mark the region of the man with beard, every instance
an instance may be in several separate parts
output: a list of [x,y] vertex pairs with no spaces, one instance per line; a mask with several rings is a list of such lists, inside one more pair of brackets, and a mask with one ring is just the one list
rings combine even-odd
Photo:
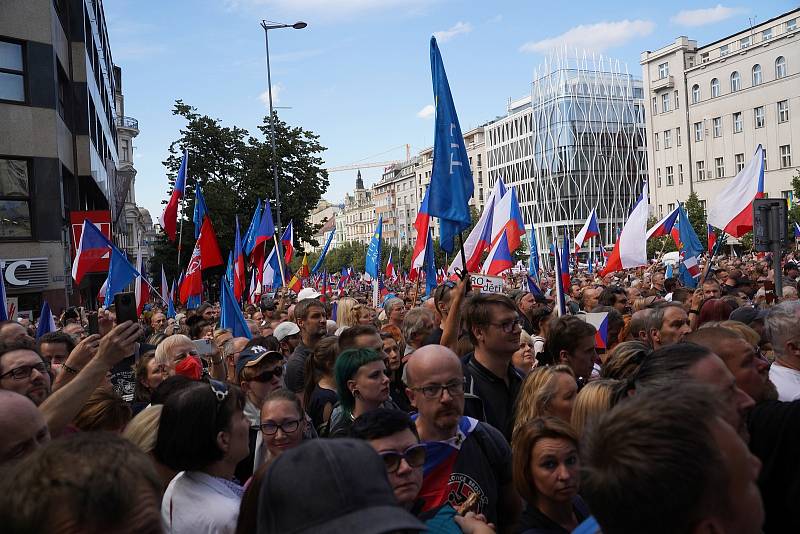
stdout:
[[418,497],[424,501],[422,512],[450,503],[455,509],[476,494],[474,512],[485,516],[488,522],[496,524],[501,532],[515,523],[520,507],[519,499],[513,488],[511,472],[511,451],[509,445],[496,428],[464,415],[465,391],[462,365],[456,354],[444,346],[429,345],[415,351],[404,369],[404,381],[407,386],[406,392],[411,403],[418,413],[415,422],[420,440],[426,447],[426,458],[423,481]]
[[51,392],[51,378],[49,364],[36,350],[35,345],[23,337],[20,341],[5,345],[0,351],[0,389],[9,390],[28,397],[37,406],[41,405]]
[[294,310],[295,320],[300,330],[301,340],[287,362],[285,382],[287,388],[298,394],[302,392],[304,385],[304,371],[306,361],[318,342],[327,334],[327,316],[325,307],[320,301],[314,298],[300,300],[296,305]]
[[691,331],[689,318],[683,306],[679,303],[674,303],[668,302],[657,305],[649,317],[648,331],[648,335],[650,343],[655,350],[682,341],[685,335]]

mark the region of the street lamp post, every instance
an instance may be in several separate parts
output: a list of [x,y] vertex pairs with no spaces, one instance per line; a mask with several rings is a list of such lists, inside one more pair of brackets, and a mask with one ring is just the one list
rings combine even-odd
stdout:
[[278,163],[276,151],[275,134],[275,124],[274,120],[269,48],[268,31],[274,29],[290,28],[297,29],[302,29],[306,27],[307,23],[300,21],[293,24],[283,24],[262,20],[260,25],[264,30],[265,37],[266,57],[266,64],[268,88],[269,113],[270,121],[270,141],[273,160],[273,171],[275,194],[276,217],[277,227],[276,225],[275,244],[278,255],[279,262],[281,266],[281,273],[282,279],[286,279],[283,273],[283,256],[280,245],[280,233],[282,232],[280,196],[278,170]]

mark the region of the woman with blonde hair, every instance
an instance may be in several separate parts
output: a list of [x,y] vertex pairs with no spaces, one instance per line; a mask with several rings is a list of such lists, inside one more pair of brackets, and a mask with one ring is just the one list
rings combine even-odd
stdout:
[[531,335],[523,329],[520,331],[520,341],[518,350],[512,355],[512,365],[524,375],[528,375],[533,369],[537,363],[534,357],[534,343]]
[[614,393],[620,382],[619,380],[609,379],[602,379],[589,382],[577,395],[573,407],[571,418],[571,425],[579,437],[583,435],[584,431],[588,425],[592,424],[600,415],[610,410]]
[[335,332],[337,336],[346,328],[354,326],[358,324],[358,315],[354,313],[354,310],[358,304],[357,300],[351,297],[345,297],[338,300],[337,309],[337,328]]
[[516,412],[513,435],[529,421],[535,418],[545,416],[554,416],[568,423],[570,422],[574,400],[577,393],[577,383],[574,373],[571,368],[565,365],[555,365],[553,366],[537,367],[528,375],[523,383],[517,402]]

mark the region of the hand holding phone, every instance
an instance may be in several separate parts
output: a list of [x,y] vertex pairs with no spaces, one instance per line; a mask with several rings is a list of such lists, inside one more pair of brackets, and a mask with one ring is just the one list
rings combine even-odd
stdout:
[[135,295],[133,292],[124,292],[115,295],[114,300],[116,320],[117,324],[121,324],[127,321],[138,322],[138,318]]

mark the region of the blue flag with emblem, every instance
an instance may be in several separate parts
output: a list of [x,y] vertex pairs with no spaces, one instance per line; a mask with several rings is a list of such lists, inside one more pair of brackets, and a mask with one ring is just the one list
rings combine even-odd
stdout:
[[382,215],[379,216],[375,231],[369,245],[366,256],[365,270],[373,279],[377,279],[379,275],[381,259],[382,237]]
[[474,185],[462,134],[441,56],[435,37],[432,37],[430,43],[430,56],[435,108],[435,127],[433,161],[428,201],[428,213],[440,219],[440,248],[449,253],[453,253],[455,236],[470,226],[471,218],[468,203],[474,192]]

